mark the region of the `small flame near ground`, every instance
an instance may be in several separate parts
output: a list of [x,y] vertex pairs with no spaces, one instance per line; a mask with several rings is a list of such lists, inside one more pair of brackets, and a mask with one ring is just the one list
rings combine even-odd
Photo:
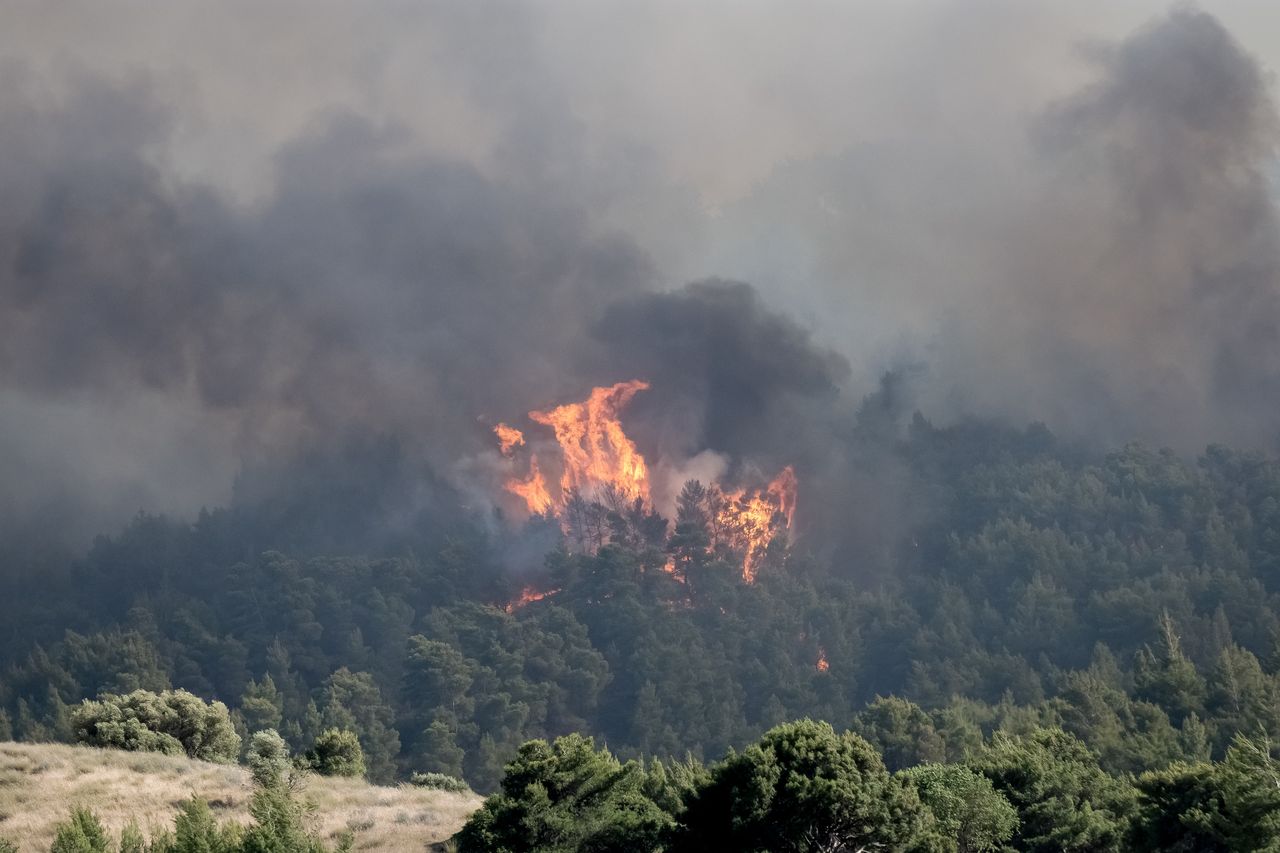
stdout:
[[508,613],[512,613],[515,609],[536,601],[542,600],[559,592],[559,589],[540,590],[531,586],[526,586],[521,592],[519,597],[505,605],[503,609]]
[[[585,400],[529,412],[532,423],[552,428],[557,452],[551,466],[559,468],[558,482],[549,481],[536,451],[529,449],[526,473],[512,477],[503,485],[507,491],[521,498],[530,514],[551,514],[564,522],[566,506],[578,497],[593,501],[606,495],[615,505],[619,500],[651,506],[650,472],[645,459],[622,427],[620,413],[637,394],[650,388],[648,381],[637,379],[593,388]],[[742,555],[742,579],[749,584],[754,582],[766,549],[775,536],[793,526],[799,485],[793,469],[789,465],[764,487],[731,489],[712,482],[708,488],[709,525],[713,530],[711,550],[722,546]],[[517,448],[528,446],[523,431],[502,422],[493,428],[503,455],[514,459]],[[672,560],[662,568],[683,583],[684,575]]]
[[818,655],[815,666],[816,671],[825,673],[829,670],[830,666],[824,647],[819,646],[818,651]]

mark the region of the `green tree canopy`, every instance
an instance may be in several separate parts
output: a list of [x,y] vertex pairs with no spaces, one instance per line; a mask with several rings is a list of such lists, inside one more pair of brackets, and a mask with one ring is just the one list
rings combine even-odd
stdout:
[[853,733],[837,734],[828,723],[805,720],[776,727],[741,753],[731,755],[711,770],[711,781],[694,795],[681,819],[671,850],[731,849],[738,851],[819,851],[868,849],[899,850],[928,849],[937,843],[931,816],[908,781],[891,776],[873,747]]
[[227,707],[220,702],[207,703],[185,690],[166,691],[159,693],[137,690],[126,695],[103,694],[97,701],[85,700],[71,715],[78,741],[94,746],[180,754],[207,761],[230,763],[238,759],[241,740],[233,728]]

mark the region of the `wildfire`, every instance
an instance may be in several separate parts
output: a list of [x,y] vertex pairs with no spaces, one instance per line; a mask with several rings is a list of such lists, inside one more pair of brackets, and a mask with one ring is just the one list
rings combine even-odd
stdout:
[[581,494],[591,495],[606,487],[614,487],[624,498],[649,500],[648,476],[645,461],[630,438],[624,432],[619,419],[620,410],[639,392],[649,388],[649,384],[640,379],[594,388],[586,401],[562,405],[548,411],[529,412],[530,420],[553,428],[562,456],[561,492],[560,505],[575,490]]
[[532,602],[542,600],[559,592],[559,589],[539,590],[534,587],[528,586],[521,591],[519,597],[504,606],[504,611],[509,613]]
[[[636,394],[649,388],[649,383],[639,379],[593,388],[586,400],[529,412],[530,421],[551,428],[558,446],[559,480],[554,485],[543,472],[537,452],[529,450],[527,475],[508,478],[504,488],[522,499],[530,513],[557,515],[569,530],[565,510],[575,496],[590,502],[598,500],[615,506],[632,502],[638,507],[651,504],[648,465],[621,425],[620,413]],[[727,490],[714,483],[706,490],[705,521],[710,531],[708,551],[720,552],[724,548],[742,555],[742,578],[747,584],[753,583],[767,547],[779,532],[792,528],[798,489],[795,472],[789,465],[764,487]],[[503,455],[513,459],[517,448],[527,445],[522,431],[502,423],[493,428]],[[670,559],[663,568],[684,582],[684,574]],[[597,537],[597,544],[608,540]]]
[[744,554],[743,578],[746,583],[753,583],[763,551],[779,528],[779,516],[784,529],[790,529],[794,515],[798,485],[792,466],[787,466],[766,488],[754,490],[739,490],[725,495],[726,500],[717,517],[718,524]]
[[545,513],[552,508],[553,502],[544,477],[540,469],[536,453],[530,455],[529,475],[523,480],[514,478],[505,483],[505,488],[509,491],[524,499],[531,513]]
[[818,672],[827,672],[830,667],[824,647],[819,646],[818,652],[818,656],[815,667]]
[[493,430],[499,441],[500,451],[504,456],[511,456],[515,448],[525,444],[524,434],[518,429],[502,423],[498,423]]

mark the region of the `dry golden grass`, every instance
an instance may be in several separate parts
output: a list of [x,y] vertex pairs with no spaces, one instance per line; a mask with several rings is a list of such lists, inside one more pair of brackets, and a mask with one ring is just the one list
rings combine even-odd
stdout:
[[[240,767],[212,764],[179,757],[61,745],[0,742],[0,837],[17,843],[21,851],[48,851],[56,823],[65,820],[73,805],[92,808],[114,835],[133,818],[143,830],[170,828],[179,805],[195,793],[208,801],[219,819],[247,822],[251,785],[247,771]],[[422,851],[454,834],[481,802],[479,796],[420,789],[411,786],[381,787],[354,780],[310,776],[301,797],[315,804],[314,828],[326,839],[334,839],[346,829],[355,833],[355,850]]]

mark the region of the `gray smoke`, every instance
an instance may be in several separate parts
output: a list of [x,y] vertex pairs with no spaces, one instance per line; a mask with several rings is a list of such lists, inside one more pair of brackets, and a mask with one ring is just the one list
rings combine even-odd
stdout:
[[[207,187],[175,180],[147,161],[147,148],[162,144],[167,112],[143,90],[83,82],[59,102],[34,105],[13,79],[0,106],[0,190],[5,198],[0,238],[0,389],[5,401],[0,459],[11,472],[13,501],[64,502],[79,492],[118,518],[141,509],[190,509],[223,498],[239,464],[340,445],[351,434],[392,434],[416,454],[441,464],[474,448],[486,429],[475,418],[540,404],[562,375],[576,340],[608,301],[648,280],[648,261],[628,240],[593,229],[580,205],[539,188],[488,179],[468,164],[417,154],[402,134],[351,116],[332,119],[279,151],[275,192],[261,208],[237,209]],[[51,457],[51,470],[23,471],[32,456]],[[150,457],[160,470],[111,471]],[[187,480],[181,495],[163,487],[171,478]],[[56,420],[54,436],[38,424]]]
[[[1072,93],[1045,100],[1006,135],[996,119],[978,112],[973,121],[993,132],[978,144],[959,136],[951,146],[931,137],[902,138],[897,145],[864,145],[783,168],[726,216],[719,257],[744,257],[757,250],[739,238],[781,222],[777,243],[756,240],[800,268],[819,328],[869,373],[919,359],[929,366],[917,389],[920,404],[933,419],[1006,417],[1016,422],[1041,419],[1060,432],[1104,444],[1139,439],[1194,452],[1213,440],[1274,449],[1277,443],[1278,285],[1276,205],[1272,183],[1277,125],[1269,79],[1217,20],[1204,13],[1183,9],[1165,15],[1119,43],[1090,42],[1079,51],[1091,78]],[[782,290],[785,271],[765,262],[760,278],[772,292]]]
[[643,449],[683,457],[715,450],[739,473],[795,464],[822,495],[864,495],[850,442],[857,405],[887,369],[915,364],[908,395],[934,421],[971,417],[1042,420],[1064,434],[1105,443],[1138,438],[1192,452],[1211,440],[1274,448],[1280,374],[1274,94],[1265,70],[1231,33],[1271,56],[1266,22],[1236,11],[1228,26],[1199,11],[1148,6],[1064,12],[1005,2],[940,2],[813,11],[647,5],[629,10],[472,4],[319,4],[305,22],[275,6],[17,3],[0,47],[0,510],[8,525],[45,524],[80,539],[144,509],[183,512],[228,500],[238,473],[241,495],[269,494],[295,459],[339,458],[354,481],[352,446],[395,447],[377,454],[379,477],[403,461],[456,479],[474,474],[495,422],[584,395],[589,386],[643,376],[654,384],[628,411]]

